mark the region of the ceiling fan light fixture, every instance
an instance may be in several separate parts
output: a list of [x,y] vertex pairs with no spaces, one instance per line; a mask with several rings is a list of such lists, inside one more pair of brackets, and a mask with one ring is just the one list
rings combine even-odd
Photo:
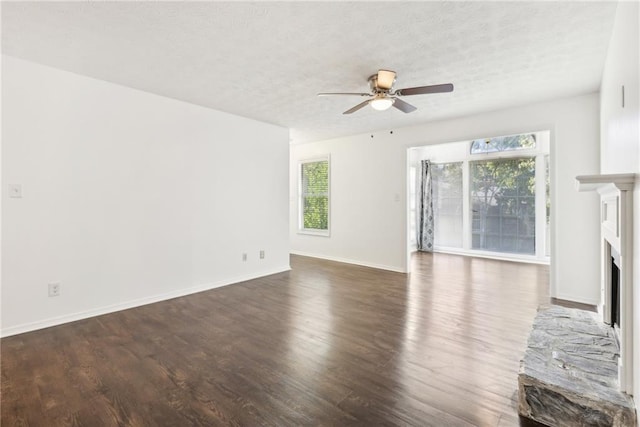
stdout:
[[383,111],[388,109],[392,106],[394,102],[394,98],[382,97],[377,97],[371,101],[370,104],[372,108],[379,111]]

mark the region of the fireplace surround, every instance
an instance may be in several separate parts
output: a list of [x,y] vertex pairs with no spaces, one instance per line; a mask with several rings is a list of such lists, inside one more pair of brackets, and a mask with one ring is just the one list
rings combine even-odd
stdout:
[[520,415],[547,425],[570,427],[598,426],[637,427],[634,401],[631,396],[633,392],[633,277],[632,273],[633,251],[632,241],[633,235],[633,190],[636,174],[576,176],[578,191],[596,191],[600,196],[601,295],[597,313],[554,305],[540,307],[534,320],[524,356],[521,362],[518,378],[518,411]]
[[596,191],[600,196],[601,271],[601,297],[597,308],[602,321],[613,328],[620,347],[620,357],[618,361],[618,376],[620,391],[631,395],[633,391],[633,269],[633,189],[636,178],[636,174],[607,174],[603,175],[586,175],[575,177],[578,191]]

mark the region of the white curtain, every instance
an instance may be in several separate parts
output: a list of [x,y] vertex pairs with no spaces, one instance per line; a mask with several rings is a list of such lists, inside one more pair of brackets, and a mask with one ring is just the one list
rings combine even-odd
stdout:
[[432,185],[431,164],[429,160],[422,160],[421,163],[420,177],[416,202],[417,204],[416,209],[418,225],[417,226],[417,249],[420,251],[432,252],[434,245],[434,225],[433,208]]

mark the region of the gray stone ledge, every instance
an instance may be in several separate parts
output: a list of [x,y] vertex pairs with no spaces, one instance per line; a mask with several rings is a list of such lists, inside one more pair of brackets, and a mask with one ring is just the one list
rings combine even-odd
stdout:
[[557,306],[551,306],[540,309],[534,321],[524,358],[521,362],[518,379],[519,387],[519,414],[550,426],[608,426],[619,427],[636,425],[635,407],[631,397],[619,391],[618,382],[618,364],[619,350],[612,328],[598,320],[595,313]]

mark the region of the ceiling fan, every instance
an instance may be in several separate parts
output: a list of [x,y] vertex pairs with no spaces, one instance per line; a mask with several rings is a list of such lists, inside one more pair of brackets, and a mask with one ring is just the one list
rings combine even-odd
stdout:
[[365,96],[370,98],[346,111],[342,114],[351,114],[359,110],[369,104],[375,109],[380,111],[388,109],[392,106],[400,110],[405,113],[409,113],[414,111],[418,108],[398,98],[402,96],[452,92],[454,88],[452,83],[435,85],[414,87],[394,90],[393,86],[396,80],[396,72],[388,70],[379,70],[378,73],[373,75],[368,78],[370,89],[370,93],[319,93],[318,96],[348,95],[351,96]]

